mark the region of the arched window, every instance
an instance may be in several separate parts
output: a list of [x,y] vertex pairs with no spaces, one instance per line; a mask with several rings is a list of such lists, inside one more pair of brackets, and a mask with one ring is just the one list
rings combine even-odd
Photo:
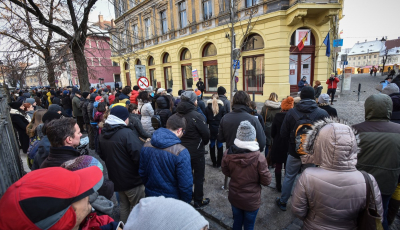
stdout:
[[181,56],[181,60],[187,60],[191,59],[191,55],[190,51],[186,48],[182,51]]
[[152,57],[150,57],[148,63],[149,66],[155,65],[154,58]]
[[129,70],[129,65],[126,61],[124,65],[125,69],[124,67],[125,70]]
[[165,53],[163,59],[163,63],[170,63],[171,61],[170,55],[167,53]]
[[136,65],[141,65],[141,61],[142,60],[138,59],[137,58]]
[[257,34],[251,34],[244,40],[244,44],[245,43],[242,50],[245,51],[247,51],[259,49],[263,49],[264,47],[264,42],[261,36]]
[[213,56],[217,55],[217,50],[214,44],[212,43],[210,43],[206,45],[203,51],[203,57]]

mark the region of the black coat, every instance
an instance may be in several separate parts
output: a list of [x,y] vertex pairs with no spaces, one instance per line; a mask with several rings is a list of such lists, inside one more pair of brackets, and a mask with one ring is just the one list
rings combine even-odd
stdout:
[[132,114],[129,115],[129,125],[128,125],[131,130],[139,137],[145,139],[153,137],[145,131],[144,130],[141,121],[139,117],[139,115],[130,113]]
[[90,118],[88,113],[88,109],[89,101],[90,100],[84,99],[83,98],[84,102],[81,108],[82,110],[83,119],[85,124],[90,124]]
[[62,99],[62,105],[64,109],[72,109],[72,101],[69,95],[64,95]]
[[60,96],[56,96],[52,99],[52,103],[55,104],[62,106],[62,97]]
[[40,168],[57,167],[61,166],[64,162],[74,159],[80,156],[80,152],[76,151],[73,147],[68,146],[65,146],[61,147],[50,147],[50,152],[47,158],[43,162],[40,167]]
[[208,144],[210,137],[210,133],[206,123],[204,119],[203,115],[202,115],[196,111],[196,107],[193,103],[186,101],[181,101],[177,107],[177,113],[185,118],[187,123],[186,125],[185,134],[181,138],[181,144],[188,149],[189,152],[192,160],[193,159],[204,157],[205,151],[205,145]]
[[18,133],[19,138],[22,150],[26,154],[29,147],[29,137],[26,132],[26,127],[27,127],[29,123],[27,119],[22,115],[17,113],[12,113],[13,109],[10,113],[11,120],[14,128]]
[[247,120],[255,127],[256,131],[256,138],[260,148],[261,153],[265,147],[266,143],[266,139],[264,131],[261,125],[259,120],[254,116],[248,113],[248,107],[244,105],[234,105],[231,112],[226,114],[222,119],[220,123],[218,134],[218,141],[222,142],[226,142],[226,149],[230,148],[234,143],[236,136],[237,130],[239,126],[241,121]]
[[226,114],[223,102],[220,100],[216,101],[218,102],[219,112],[216,116],[214,116],[212,108],[212,101],[211,99],[207,101],[207,106],[205,110],[205,115],[207,118],[207,122],[209,126],[210,134],[210,139],[212,140],[216,140],[218,135],[218,130],[222,117]]
[[271,128],[271,136],[273,139],[272,145],[269,154],[271,154],[271,159],[273,163],[286,163],[288,152],[288,139],[280,137],[280,130],[284,119],[286,114],[286,112],[280,112],[276,114],[275,115],[274,120],[273,120]]
[[321,84],[320,86],[319,86],[315,88],[314,87],[315,93],[315,99],[319,99],[318,98],[321,94],[323,87]]
[[32,171],[38,169],[40,169],[41,164],[45,161],[49,154],[51,145],[47,136],[48,135],[46,135],[42,137],[39,143],[38,151],[36,155],[35,156],[33,164],[31,169]]
[[168,119],[172,114],[171,110],[170,109],[170,98],[166,96],[159,96],[156,101],[157,105],[157,109],[156,109],[154,114],[160,116],[162,124],[162,127],[166,128],[166,124]]
[[325,106],[320,106],[318,107],[324,110],[328,113],[328,115],[333,117],[337,117],[337,113],[336,109],[332,107],[329,105],[323,105]]
[[106,123],[103,128],[99,140],[99,155],[104,161],[108,170],[109,179],[114,182],[115,191],[126,191],[134,188],[142,184],[143,184],[138,172],[139,168],[140,152],[142,145],[141,141],[139,139],[129,127],[125,125],[110,125]]
[[197,101],[197,106],[202,110],[203,114],[205,114],[206,106],[204,102],[205,101],[203,101],[199,99]]
[[196,83],[196,87],[201,91],[203,91],[205,89],[204,82],[203,81],[199,81]]

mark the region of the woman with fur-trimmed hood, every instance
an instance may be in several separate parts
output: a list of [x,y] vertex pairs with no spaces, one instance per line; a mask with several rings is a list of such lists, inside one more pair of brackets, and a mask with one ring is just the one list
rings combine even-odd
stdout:
[[264,121],[266,139],[265,156],[267,157],[269,149],[269,147],[272,143],[271,131],[272,123],[276,114],[281,111],[281,102],[278,101],[278,96],[275,92],[271,93],[269,98],[270,99],[266,100],[261,112],[261,116],[263,117]]
[[[301,158],[303,164],[314,164],[320,167],[309,167],[302,173],[295,187],[292,198],[292,213],[305,222],[302,229],[328,229],[332,230],[341,229],[357,229],[357,219],[361,211],[365,208],[366,202],[366,183],[363,174],[356,169],[357,159],[357,155],[359,151],[358,142],[358,138],[352,128],[345,124],[339,123],[340,121],[334,118],[329,118],[315,123],[313,128],[308,134],[305,142],[303,146],[307,154]],[[383,211],[380,190],[374,177],[369,173],[373,186],[378,215],[383,216]]]
[[[210,143],[209,147],[210,151],[210,156],[213,163],[213,167],[217,168],[221,166],[221,162],[223,155],[223,143],[217,142],[218,130],[222,118],[226,113],[223,101],[219,99],[218,94],[213,94],[211,99],[207,101],[207,106],[205,110],[205,115],[207,119],[207,122],[209,126],[210,134]],[[217,145],[217,157],[216,159],[215,152],[215,145]]]

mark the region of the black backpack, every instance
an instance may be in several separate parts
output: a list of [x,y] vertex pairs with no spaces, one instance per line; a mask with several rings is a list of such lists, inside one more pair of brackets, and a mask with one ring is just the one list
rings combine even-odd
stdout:
[[296,109],[293,109],[294,113],[291,115],[295,118],[296,122],[294,128],[291,132],[290,137],[291,143],[295,143],[295,150],[297,154],[302,155],[306,155],[306,152],[304,151],[303,144],[305,143],[308,131],[312,130],[313,126],[313,124],[320,113],[319,109],[314,110],[312,113],[304,113],[300,112]]
[[151,118],[152,128],[153,126],[154,130],[156,130],[160,128],[160,127],[164,127],[162,125],[162,123],[160,115],[157,114],[160,112],[160,110],[158,113],[153,115]]

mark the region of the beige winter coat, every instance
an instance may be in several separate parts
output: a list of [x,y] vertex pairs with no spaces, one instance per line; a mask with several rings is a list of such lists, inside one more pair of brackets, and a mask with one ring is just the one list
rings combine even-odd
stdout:
[[[365,207],[366,201],[366,184],[363,175],[356,168],[358,150],[356,137],[350,127],[346,125],[322,121],[315,124],[314,130],[309,135],[305,145],[309,151],[308,155],[302,158],[302,163],[313,163],[321,167],[307,168],[300,177],[294,191],[292,198],[292,213],[304,221],[303,229],[337,230],[352,229],[357,229],[357,218],[360,211]],[[383,217],[383,212],[380,192],[374,177],[370,175],[373,184],[378,212]]]

